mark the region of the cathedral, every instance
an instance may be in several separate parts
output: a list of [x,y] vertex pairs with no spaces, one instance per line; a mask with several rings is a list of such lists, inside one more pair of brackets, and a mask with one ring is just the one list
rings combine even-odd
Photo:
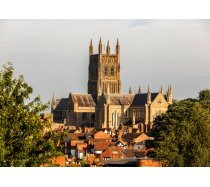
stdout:
[[162,86],[158,92],[151,92],[149,85],[146,93],[142,93],[140,86],[137,94],[133,94],[130,87],[129,93],[121,93],[120,66],[120,45],[118,39],[117,41],[114,55],[110,53],[110,48],[109,41],[107,42],[106,51],[107,52],[103,53],[103,47],[101,37],[98,46],[98,53],[94,53],[93,45],[91,39],[89,47],[88,93],[70,93],[68,98],[63,98],[57,101],[53,95],[51,110],[53,117],[54,123],[64,123],[65,125],[76,126],[80,127],[85,125],[93,126],[97,129],[117,129],[121,124],[130,125],[141,125],[144,130],[142,131],[149,131],[152,127],[154,118],[164,112],[168,109],[168,105],[172,103],[172,89],[170,84],[165,95]]

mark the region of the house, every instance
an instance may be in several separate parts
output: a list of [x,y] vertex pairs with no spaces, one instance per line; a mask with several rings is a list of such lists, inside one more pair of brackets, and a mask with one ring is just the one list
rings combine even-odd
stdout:
[[75,156],[77,155],[76,151],[77,153],[77,144],[80,143],[84,143],[86,141],[86,137],[84,133],[79,133],[75,132],[77,133],[70,133],[66,136],[65,141],[65,154],[70,154],[71,156]]
[[121,147],[115,146],[111,146],[113,147],[107,147],[104,151],[100,156],[104,160],[117,160],[121,159],[136,158],[135,153],[133,149],[125,149]]
[[126,133],[122,135],[122,140],[126,142],[135,144],[136,143],[148,140],[150,140],[150,137],[148,136],[144,133],[135,133],[131,132],[133,133]]
[[103,154],[101,153],[113,143],[111,142],[94,142],[94,147],[93,145],[92,153],[96,154],[97,155]]
[[82,157],[86,156],[86,151],[88,147],[87,143],[81,142],[82,143],[77,142],[76,147],[76,154],[77,158],[82,159]]
[[125,148],[123,149],[127,148],[127,143],[122,140],[117,140],[119,141],[114,142],[114,145],[120,147]]
[[141,133],[139,136],[133,139],[134,143],[134,149],[141,149],[145,148],[145,146],[146,140],[150,140],[150,137],[145,134],[146,133]]

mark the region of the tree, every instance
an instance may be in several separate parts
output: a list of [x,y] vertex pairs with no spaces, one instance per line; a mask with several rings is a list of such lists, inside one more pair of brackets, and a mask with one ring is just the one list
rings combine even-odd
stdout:
[[156,138],[152,145],[155,149],[155,154],[158,159],[165,161],[167,166],[207,166],[210,156],[210,115],[209,111],[204,108],[198,101],[183,100],[183,101],[172,103],[174,104],[170,105],[168,111],[155,119],[153,128],[150,134]]
[[61,154],[56,145],[59,140],[55,140],[56,132],[50,130],[51,124],[52,124],[49,117],[41,118],[41,113],[46,110],[49,106],[49,104],[42,104],[39,97],[37,97],[33,100],[29,102],[30,96],[31,93],[32,95],[33,89],[24,81],[24,77],[22,75],[18,78],[14,78],[14,70],[11,63],[6,64],[8,65],[3,65],[3,69],[0,73],[0,166],[40,166],[46,164],[50,165],[51,163],[50,158],[57,155]]
[[199,101],[201,105],[209,111],[210,114],[210,90],[208,89],[204,89],[206,90],[201,90],[199,93]]
[[206,90],[201,90],[199,93],[199,99],[200,101],[205,100],[210,100],[210,90],[208,89],[204,89]]

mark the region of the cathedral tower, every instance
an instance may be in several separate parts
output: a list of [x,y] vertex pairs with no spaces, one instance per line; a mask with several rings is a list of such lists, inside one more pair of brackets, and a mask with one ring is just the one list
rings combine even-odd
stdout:
[[98,54],[94,54],[93,51],[92,40],[91,40],[89,48],[89,73],[88,88],[88,92],[89,94],[93,94],[96,98],[102,94],[107,92],[107,87],[109,87],[110,94],[115,93],[120,93],[121,86],[120,75],[120,47],[118,39],[117,40],[116,49],[116,53],[114,54],[110,54],[110,48],[109,41],[107,42],[106,51],[107,52],[103,53],[103,47],[101,37],[99,42],[98,49]]

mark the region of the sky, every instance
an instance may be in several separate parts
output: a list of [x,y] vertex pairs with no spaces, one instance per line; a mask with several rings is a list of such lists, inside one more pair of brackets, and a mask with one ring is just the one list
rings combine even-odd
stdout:
[[24,75],[26,82],[34,88],[34,92],[30,98],[40,95],[43,102],[51,101],[54,92],[56,98],[67,97],[70,92],[77,93],[87,93],[89,54],[89,45],[91,38],[93,39],[94,53],[98,53],[98,46],[100,36],[105,47],[109,39],[112,53],[115,53],[115,46],[118,37],[120,43],[121,71],[122,93],[128,93],[130,85],[134,93],[137,93],[140,84],[142,92],[146,92],[149,83],[152,92],[158,92],[162,84],[164,92],[171,83],[173,92],[173,98],[180,100],[191,97],[192,98],[197,97],[199,91],[206,88],[210,89],[210,20],[172,20],[168,19],[164,20],[137,19],[115,20],[111,19],[107,20],[75,20],[71,19],[49,20],[29,20],[0,20],[0,69],[2,69],[2,65],[8,62],[13,62],[15,72],[15,76]]

